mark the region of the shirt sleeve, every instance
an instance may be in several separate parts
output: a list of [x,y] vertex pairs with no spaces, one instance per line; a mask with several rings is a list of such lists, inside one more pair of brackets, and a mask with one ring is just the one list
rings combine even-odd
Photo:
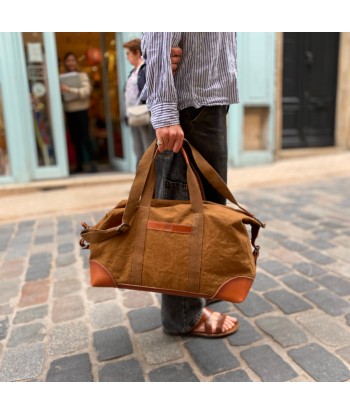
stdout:
[[146,87],[140,97],[147,95],[147,103],[148,107],[151,112],[151,123],[155,129],[168,126],[180,124],[177,100],[177,94],[174,83],[170,57],[171,47],[177,45],[181,37],[181,33],[169,32],[144,32],[142,39],[142,52],[143,58],[146,62]]

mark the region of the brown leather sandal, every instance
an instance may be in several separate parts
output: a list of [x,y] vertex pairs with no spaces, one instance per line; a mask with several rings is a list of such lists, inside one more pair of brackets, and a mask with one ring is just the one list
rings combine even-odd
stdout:
[[[234,333],[238,330],[239,326],[239,322],[237,321],[234,326],[230,330],[222,331],[223,325],[228,314],[221,313],[219,318],[217,324],[215,332],[213,332],[213,327],[210,318],[214,311],[206,307],[202,310],[202,315],[199,321],[191,331],[186,334],[193,336],[206,337],[211,338],[215,338],[227,336]],[[205,331],[203,332],[195,331],[203,322],[205,325]]]

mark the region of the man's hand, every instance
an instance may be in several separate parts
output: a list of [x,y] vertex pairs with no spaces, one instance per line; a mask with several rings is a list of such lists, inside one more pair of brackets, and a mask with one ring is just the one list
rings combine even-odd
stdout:
[[181,59],[182,51],[182,49],[178,47],[172,47],[171,50],[171,56],[170,54],[172,67],[173,74],[175,74],[176,71],[179,63]]
[[161,153],[165,150],[170,150],[177,153],[181,148],[183,143],[184,137],[184,133],[180,125],[175,125],[171,126],[155,129],[156,133],[158,148]]

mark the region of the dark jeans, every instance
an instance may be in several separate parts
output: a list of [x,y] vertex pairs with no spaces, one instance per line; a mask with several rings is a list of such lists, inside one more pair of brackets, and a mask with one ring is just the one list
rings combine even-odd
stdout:
[[90,163],[95,160],[95,156],[93,148],[91,139],[89,133],[89,125],[88,110],[81,110],[83,111],[70,112],[66,112],[67,125],[70,136],[73,143],[75,147],[76,152],[77,168],[82,170],[83,164],[83,153],[85,147]]
[[[186,138],[202,155],[220,175],[227,182],[227,138],[226,117],[228,106],[221,106],[203,107],[196,109],[192,107],[180,111],[180,122]],[[181,153],[176,154],[170,151],[165,151],[157,156],[156,164],[157,172],[157,180],[155,197],[159,199],[166,199],[185,200],[189,198],[186,180],[186,165]],[[164,331],[170,334],[182,334],[190,331],[200,319],[205,302],[203,298],[183,297],[163,294],[161,310]],[[218,193],[198,171],[202,182],[206,200],[222,204],[226,203],[225,198]],[[197,171],[193,158],[189,157]]]

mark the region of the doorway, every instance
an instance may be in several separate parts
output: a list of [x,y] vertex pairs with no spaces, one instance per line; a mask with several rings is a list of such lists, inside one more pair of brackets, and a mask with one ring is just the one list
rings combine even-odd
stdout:
[[284,35],[283,56],[283,96],[282,103],[283,115],[282,148],[322,147],[334,145],[335,110],[338,63],[339,33],[316,32],[318,33],[286,33]]
[[[85,72],[89,78],[92,90],[90,97],[89,116],[89,130],[97,160],[99,172],[113,170],[112,160],[124,158],[121,127],[122,117],[119,103],[118,74],[116,39],[117,34],[113,32],[84,32],[80,33],[74,32],[56,32],[56,39],[58,62],[60,74],[65,72],[64,63],[64,57],[67,52],[73,52],[77,57],[80,71]],[[66,128],[67,151],[70,169],[74,168],[76,161],[75,150]],[[88,156],[83,154],[84,159]]]

